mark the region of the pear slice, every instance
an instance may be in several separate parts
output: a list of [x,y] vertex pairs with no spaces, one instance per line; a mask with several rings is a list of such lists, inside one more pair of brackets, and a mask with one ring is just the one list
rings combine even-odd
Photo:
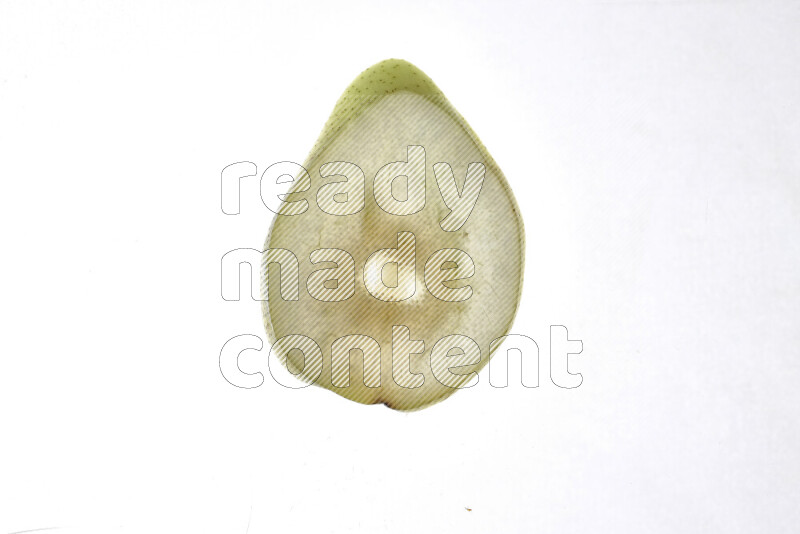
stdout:
[[[340,98],[304,166],[311,180],[298,178],[283,199],[287,203],[274,219],[266,243],[261,282],[269,281],[262,307],[266,331],[274,353],[297,376],[359,403],[384,405],[397,410],[417,410],[444,399],[473,379],[499,344],[492,341],[508,333],[518,307],[522,287],[524,252],[523,224],[514,196],[504,176],[482,143],[429,77],[404,60],[387,59],[360,74]],[[292,269],[272,265],[279,254],[265,255],[275,248],[291,251],[298,259],[300,292],[296,301],[283,299],[277,280],[291,274]],[[412,244],[415,273],[392,264],[382,269],[368,261],[376,251],[399,247],[407,263]],[[466,196],[480,173],[484,178],[471,213],[462,208],[451,210],[457,195]],[[424,186],[419,186],[419,176],[403,176],[390,182],[375,179],[381,173],[406,169],[412,161],[417,171],[423,163]],[[308,208],[297,215],[297,200],[306,199]],[[389,289],[387,299],[374,289],[381,283]],[[405,285],[412,288],[399,300],[392,300]],[[334,301],[320,300],[327,289],[334,292]],[[331,273],[336,273],[336,282],[320,282]],[[445,188],[448,180],[459,189]],[[387,202],[396,202],[388,212]]]

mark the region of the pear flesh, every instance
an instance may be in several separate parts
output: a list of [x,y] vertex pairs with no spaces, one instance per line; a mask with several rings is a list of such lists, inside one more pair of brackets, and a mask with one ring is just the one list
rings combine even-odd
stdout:
[[[524,253],[523,225],[515,199],[500,169],[476,136],[431,80],[414,66],[402,60],[386,60],[366,70],[345,90],[304,166],[311,180],[297,180],[283,198],[286,214],[277,214],[266,241],[261,281],[267,287],[263,309],[265,327],[274,353],[299,379],[309,381],[359,403],[384,405],[397,410],[417,410],[442,400],[472,380],[499,344],[491,342],[509,332],[518,306],[522,284]],[[296,301],[282,298],[280,286],[289,269],[277,265],[275,249],[289,250],[298,258],[299,295]],[[380,254],[391,256],[404,259],[381,268]],[[468,201],[456,196],[478,195],[470,212]],[[306,211],[295,213],[301,199],[307,199]]]

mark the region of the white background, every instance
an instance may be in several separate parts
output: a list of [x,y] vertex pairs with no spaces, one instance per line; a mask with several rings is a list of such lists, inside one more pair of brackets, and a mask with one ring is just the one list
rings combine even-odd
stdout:
[[[0,533],[53,526],[133,533],[400,532],[797,532],[800,470],[800,350],[800,4],[788,1],[406,2],[322,2],[300,5],[259,2],[0,2],[0,169],[2,173],[2,361],[0,383]],[[321,389],[287,390],[270,380],[254,391],[234,388],[221,377],[217,361],[224,341],[240,333],[264,336],[258,302],[223,302],[220,296],[220,257],[235,247],[261,248],[271,218],[257,196],[257,181],[244,182],[241,216],[225,216],[220,209],[220,170],[232,162],[250,160],[262,171],[274,161],[303,161],[341,92],[362,69],[388,57],[406,58],[431,76],[482,139],[507,176],[521,207],[528,238],[523,302],[512,332],[536,338],[543,352],[541,387],[490,389],[486,381],[422,412],[407,414],[352,403]],[[561,390],[547,380],[548,328],[562,323],[585,347],[571,362],[585,379],[577,390]]]

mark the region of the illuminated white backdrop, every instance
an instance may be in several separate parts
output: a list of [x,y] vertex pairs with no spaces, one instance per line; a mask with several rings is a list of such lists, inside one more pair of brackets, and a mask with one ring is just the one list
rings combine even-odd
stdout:
[[[54,526],[79,532],[615,532],[794,532],[798,523],[800,283],[800,9],[794,1],[595,1],[591,2],[322,2],[301,4],[254,2],[5,2],[0,5],[0,167],[3,176],[2,363],[0,370],[0,529],[7,533]],[[220,295],[220,257],[230,249],[262,247],[271,215],[260,202],[257,180],[243,183],[240,216],[227,216],[220,210],[220,173],[227,164],[251,160],[260,172],[275,161],[303,161],[342,91],[361,70],[390,56],[407,59],[429,74],[476,131],[507,176],[525,220],[527,245],[523,300],[512,331],[536,339],[542,354],[540,387],[526,390],[513,372],[505,390],[476,386],[424,411],[409,414],[351,403],[320,388],[289,390],[270,380],[252,391],[233,387],[219,374],[219,353],[226,340],[238,334],[264,335],[258,301],[224,302]],[[570,363],[584,378],[577,389],[561,389],[548,380],[549,325],[565,325],[584,348]]]

